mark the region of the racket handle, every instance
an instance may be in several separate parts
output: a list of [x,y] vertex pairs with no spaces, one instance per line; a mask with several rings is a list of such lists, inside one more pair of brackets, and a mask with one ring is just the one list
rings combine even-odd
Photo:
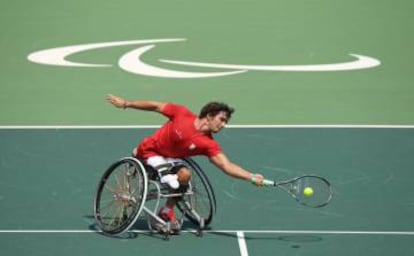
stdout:
[[271,180],[264,179],[263,181],[263,185],[266,186],[274,186],[275,184],[275,182]]

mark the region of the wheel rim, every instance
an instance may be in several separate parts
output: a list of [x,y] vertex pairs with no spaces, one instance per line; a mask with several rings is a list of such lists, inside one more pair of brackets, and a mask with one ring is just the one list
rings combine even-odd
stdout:
[[138,217],[143,207],[147,191],[147,181],[145,172],[142,165],[138,162],[132,159],[127,158],[119,161],[111,166],[105,173],[99,184],[97,194],[95,201],[95,217],[101,230],[106,233],[113,234],[119,234],[129,229],[134,223]]

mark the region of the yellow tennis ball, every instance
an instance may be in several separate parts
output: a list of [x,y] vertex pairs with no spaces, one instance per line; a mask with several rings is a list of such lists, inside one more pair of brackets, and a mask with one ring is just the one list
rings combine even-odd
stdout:
[[303,195],[307,197],[312,196],[314,192],[312,188],[310,187],[306,187],[303,191]]

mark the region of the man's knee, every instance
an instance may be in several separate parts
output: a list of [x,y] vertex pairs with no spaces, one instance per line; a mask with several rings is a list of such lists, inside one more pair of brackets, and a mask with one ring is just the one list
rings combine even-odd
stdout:
[[191,171],[187,168],[185,167],[181,167],[177,172],[178,180],[180,184],[188,184],[191,178]]

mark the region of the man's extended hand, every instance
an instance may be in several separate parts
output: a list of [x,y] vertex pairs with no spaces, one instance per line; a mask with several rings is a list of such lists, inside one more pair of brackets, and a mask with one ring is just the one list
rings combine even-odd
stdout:
[[264,184],[263,185],[264,177],[260,174],[252,174],[250,178],[251,183],[257,186],[263,186]]
[[107,101],[113,105],[118,108],[125,108],[126,106],[126,100],[120,97],[110,94],[108,94],[107,97]]

